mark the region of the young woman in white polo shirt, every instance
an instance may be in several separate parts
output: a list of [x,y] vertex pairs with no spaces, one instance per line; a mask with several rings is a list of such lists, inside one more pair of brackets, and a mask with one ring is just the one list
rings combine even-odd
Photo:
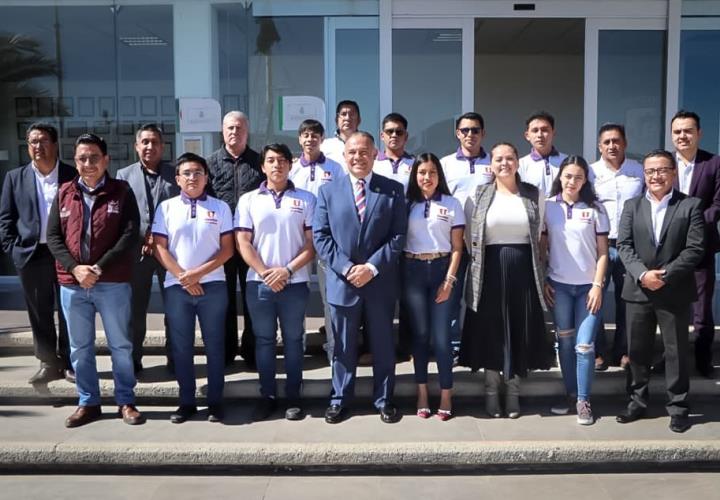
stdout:
[[558,353],[568,401],[551,408],[554,414],[567,414],[573,407],[577,412],[578,424],[591,425],[594,421],[590,403],[590,393],[594,370],[594,341],[597,322],[601,320],[603,281],[607,266],[609,221],[604,207],[598,200],[589,181],[589,166],[582,157],[571,155],[560,164],[558,175],[553,183],[550,198],[546,201],[543,240],[548,252],[548,269],[544,292],[546,301],[553,309],[558,345]]
[[459,201],[450,194],[439,159],[430,152],[418,155],[412,166],[407,190],[408,208],[408,228],[402,263],[404,301],[406,305],[412,333],[412,350],[417,392],[417,415],[422,418],[430,418],[427,383],[429,354],[432,346],[437,363],[441,396],[437,417],[444,421],[452,417],[452,372],[453,360],[450,334],[451,292],[457,281],[456,276],[462,253],[465,221],[464,213]]
[[288,179],[292,158],[289,148],[283,144],[270,144],[263,148],[260,158],[261,167],[268,179],[257,189],[240,197],[236,211],[236,238],[239,251],[250,268],[247,277],[247,300],[256,336],[255,355],[260,381],[261,398],[255,408],[252,417],[254,421],[265,420],[276,408],[276,332],[279,320],[283,340],[286,377],[285,391],[288,402],[285,416],[289,420],[300,420],[305,416],[300,401],[302,382],[304,320],[309,291],[309,263],[314,256],[312,241],[311,226],[316,200],[312,193],[298,188]]

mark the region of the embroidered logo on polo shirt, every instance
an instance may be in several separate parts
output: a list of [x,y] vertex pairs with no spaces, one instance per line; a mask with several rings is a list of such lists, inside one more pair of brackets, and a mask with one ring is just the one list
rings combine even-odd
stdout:
[[327,182],[332,180],[332,173],[329,171],[324,171],[323,176],[324,177],[320,180],[323,182]]
[[448,209],[444,207],[438,207],[437,209],[436,218],[439,220],[447,222],[449,219],[448,213]]
[[590,210],[581,210],[580,213],[580,218],[579,216],[580,221],[587,223],[591,223],[592,221],[592,211]]
[[206,215],[205,222],[211,224],[217,224],[218,222],[215,211],[207,210]]
[[302,213],[303,211],[302,201],[299,199],[292,199],[292,204],[290,208],[291,212],[298,213]]
[[71,213],[70,209],[66,207],[62,207],[60,211],[59,216],[61,218],[67,218],[69,217]]
[[112,213],[118,214],[120,213],[120,209],[119,202],[120,201],[114,200],[108,202],[107,209],[107,213],[110,214],[114,214]]

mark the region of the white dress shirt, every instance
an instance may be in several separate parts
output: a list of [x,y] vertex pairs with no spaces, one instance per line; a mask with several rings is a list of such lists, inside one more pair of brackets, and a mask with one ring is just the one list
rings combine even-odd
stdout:
[[46,175],[42,174],[37,167],[34,160],[31,165],[34,172],[36,181],[35,183],[38,200],[38,210],[40,217],[40,221],[41,227],[40,232],[39,243],[44,244],[48,243],[46,237],[48,216],[54,199],[58,190],[59,160],[56,160],[56,163],[52,171]]
[[610,222],[610,228],[608,238],[617,240],[619,223],[624,205],[627,200],[641,195],[644,187],[644,175],[642,167],[637,161],[626,158],[618,170],[611,169],[602,158],[590,166],[590,180],[600,201],[604,207]]
[[695,163],[695,157],[692,161],[685,163],[683,159],[676,152],[676,158],[678,169],[678,183],[679,191],[685,194],[689,194]]
[[651,191],[646,191],[646,198],[650,202],[651,210],[651,215],[654,237],[654,243],[657,248],[659,242],[664,219],[670,200],[673,194],[673,189],[658,202],[650,192]]

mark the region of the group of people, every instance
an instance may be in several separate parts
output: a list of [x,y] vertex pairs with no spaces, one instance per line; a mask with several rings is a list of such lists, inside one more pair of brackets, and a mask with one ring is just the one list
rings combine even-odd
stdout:
[[[700,117],[682,110],[670,120],[675,153],[659,150],[648,153],[640,163],[625,157],[627,141],[622,124],[603,124],[598,133],[599,160],[590,166],[582,156],[561,154],[554,147],[555,124],[552,115],[541,111],[527,118],[525,135],[532,152],[521,158],[516,147],[505,141],[484,149],[485,123],[480,113],[465,113],[456,120],[457,151],[440,159],[430,152],[412,156],[405,150],[409,122],[399,113],[388,114],[381,123],[382,150],[378,152],[371,134],[359,130],[361,110],[352,100],[337,104],[335,137],[327,138],[321,122],[306,119],[297,130],[301,154],[295,160],[287,144],[266,144],[258,154],[248,146],[248,117],[233,110],[223,118],[223,146],[207,158],[184,152],[173,165],[163,161],[162,130],[147,124],[136,133],[137,162],[109,176],[107,146],[102,138],[86,133],[75,140],[75,169],[59,161],[56,129],[44,123],[31,124],[26,137],[32,162],[7,174],[0,199],[0,233],[3,249],[13,257],[25,293],[40,369],[30,380],[33,385],[64,377],[77,385],[80,405],[66,421],[68,428],[87,424],[102,415],[94,348],[96,311],[101,315],[111,353],[118,413],[128,425],[145,422],[134,401],[135,376],[142,371],[142,347],[153,275],[160,282],[165,310],[168,363],[178,382],[180,403],[170,420],[180,424],[198,413],[193,359],[196,317],[199,322],[207,360],[207,420],[223,421],[224,369],[239,354],[259,372],[260,396],[251,416],[256,422],[271,416],[278,404],[275,364],[276,334],[279,324],[284,346],[286,419],[304,419],[302,397],[304,323],[311,263],[316,262],[325,314],[326,351],[332,368],[332,392],[324,420],[335,424],[348,417],[362,341],[373,366],[373,403],[384,423],[398,422],[401,414],[393,402],[396,354],[411,353],[417,387],[417,417],[452,419],[453,364],[484,370],[486,410],[491,417],[520,417],[520,381],[532,370],[549,369],[558,358],[567,395],[550,409],[554,414],[576,413],[579,424],[594,423],[590,400],[594,372],[615,363],[631,370],[630,404],[616,420],[624,424],[641,418],[646,411],[656,325],[661,326],[665,357],[654,369],[665,372],[672,431],[688,430],[688,325],[693,311],[696,368],[701,375],[712,376],[714,257],[719,241],[716,224],[720,218],[720,158],[699,149]],[[603,298],[611,279],[615,287],[616,330],[612,348],[606,345],[602,326]],[[428,362],[435,356],[441,397],[434,413],[428,391]],[[238,281],[241,287],[245,328],[239,343],[236,298]],[[59,333],[54,328],[53,305],[57,296],[60,306]],[[555,337],[546,328],[544,312],[552,311]],[[396,308],[400,317],[399,340],[392,335]]]

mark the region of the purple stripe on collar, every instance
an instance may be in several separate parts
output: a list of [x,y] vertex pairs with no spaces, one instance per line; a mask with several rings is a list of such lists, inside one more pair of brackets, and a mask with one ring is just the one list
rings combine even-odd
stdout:
[[559,153],[553,145],[549,154],[550,155],[544,156],[540,155],[534,148],[531,149],[530,156],[532,160],[537,161],[543,160],[543,159],[547,161],[549,157],[557,156],[560,154]]
[[195,198],[191,198],[181,191],[180,195],[181,199],[184,203],[188,203],[199,200],[204,202],[207,198],[207,194],[205,191],[199,196]]
[[393,174],[397,174],[400,166],[404,160],[413,160],[413,157],[406,152],[403,152],[401,156],[396,160],[394,160],[387,156],[383,150],[378,154],[377,161],[384,161],[386,160],[390,162]]
[[556,195],[556,201],[560,203],[562,203],[566,205],[566,219],[570,220],[571,218],[572,220],[572,211],[575,204],[569,204],[564,201],[561,194]]
[[431,197],[425,200],[424,205],[424,218],[428,218],[429,216],[431,204],[432,201],[440,201],[442,197],[442,193],[439,192],[439,190],[435,190],[435,191]]
[[267,181],[262,182],[259,188],[259,194],[271,194],[275,203],[276,210],[279,209],[284,195],[288,190],[295,190],[294,184],[289,179],[287,182],[286,189],[279,193],[277,193],[267,187]]
[[487,155],[486,151],[481,146],[478,156],[470,157],[465,156],[463,152],[461,147],[458,147],[456,154],[456,159],[461,160],[466,160],[474,162],[480,159],[485,159]]
[[321,152],[320,155],[316,161],[309,161],[305,159],[304,155],[301,155],[299,161],[301,166],[305,167],[312,166],[319,164],[325,163],[326,159],[325,155]]

